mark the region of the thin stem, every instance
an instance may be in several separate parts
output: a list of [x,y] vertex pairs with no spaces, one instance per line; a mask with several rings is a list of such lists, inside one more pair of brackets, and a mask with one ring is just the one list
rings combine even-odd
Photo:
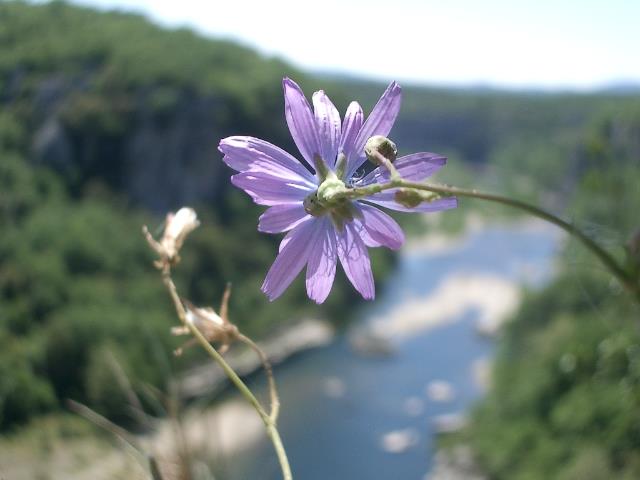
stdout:
[[265,411],[257,399],[243,381],[239,377],[237,374],[219,353],[207,340],[204,336],[192,322],[185,323],[196,339],[210,356],[221,366],[225,373],[245,398],[254,408],[258,413],[266,426],[269,422],[269,416]]
[[625,287],[640,301],[640,287],[628,273],[618,263],[615,258],[574,225],[540,208],[522,201],[500,195],[482,192],[474,189],[465,189],[451,186],[414,182],[402,179],[383,184],[376,184],[350,189],[349,198],[361,198],[390,189],[401,187],[432,192],[445,196],[454,196],[474,198],[506,205],[529,213],[557,226],[580,241],[590,252],[596,256],[621,283]]
[[[292,480],[292,475],[286,452],[282,443],[281,438],[277,429],[275,420],[266,412],[260,403],[251,391],[221,355],[209,342],[194,324],[194,323],[187,320],[184,306],[178,295],[177,290],[170,274],[170,264],[164,263],[162,270],[162,279],[174,303],[178,315],[183,324],[187,327],[197,341],[204,349],[221,367],[231,381],[245,398],[253,407],[259,415],[265,426],[266,431],[274,446],[281,468],[284,480]],[[272,416],[275,411],[276,415],[279,409],[279,402],[276,394],[276,399],[278,407],[274,408],[275,404],[272,403]]]
[[271,421],[276,424],[279,413],[280,404],[272,368],[270,361],[266,355],[253,340],[240,333],[238,335],[238,339],[246,344],[255,351],[255,352],[260,358],[268,380],[268,386],[270,394],[270,402],[271,408],[270,415]]
[[272,441],[282,470],[283,476],[283,480],[292,480],[292,472],[291,472],[286,452],[283,445],[279,432],[275,424],[271,423],[267,427],[267,432]]
[[223,369],[227,375],[241,393],[259,414],[266,428],[267,433],[273,443],[281,468],[284,480],[292,480],[292,476],[287,456],[275,423],[269,415],[264,410],[257,399],[236,373],[206,339],[192,322],[186,322],[186,324],[194,336],[205,350]]
[[393,164],[392,160],[384,156],[383,154],[376,150],[373,150],[366,153],[371,157],[374,157],[374,160],[389,171],[392,184],[396,184],[401,180],[401,176]]

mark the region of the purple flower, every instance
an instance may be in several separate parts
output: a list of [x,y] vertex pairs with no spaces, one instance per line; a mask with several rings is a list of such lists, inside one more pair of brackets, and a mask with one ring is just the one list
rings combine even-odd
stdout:
[[[441,198],[409,209],[394,201],[394,190],[389,190],[355,201],[341,199],[333,203],[323,202],[323,191],[389,181],[389,173],[380,166],[357,181],[352,177],[365,161],[364,146],[368,139],[375,135],[387,136],[397,116],[401,101],[401,87],[395,82],[390,84],[365,122],[361,106],[356,102],[350,103],[342,123],[339,112],[323,91],[314,92],[312,99],[313,111],[298,84],[285,77],[283,82],[286,120],[292,136],[306,164],[302,163],[278,147],[259,139],[245,136],[234,136],[223,139],[219,146],[227,165],[239,172],[231,178],[233,184],[248,193],[256,203],[270,207],[260,216],[258,230],[269,233],[288,232],[280,244],[279,253],[262,284],[262,290],[271,301],[280,296],[306,264],[306,286],[309,297],[319,304],[327,298],[333,284],[338,258],[350,282],[365,299],[374,299],[375,289],[367,247],[384,246],[396,250],[404,243],[404,235],[397,222],[374,205],[405,212],[431,212],[456,207],[456,198]],[[431,153],[418,153],[398,158],[394,164],[404,180],[421,181],[445,165],[446,157]]]

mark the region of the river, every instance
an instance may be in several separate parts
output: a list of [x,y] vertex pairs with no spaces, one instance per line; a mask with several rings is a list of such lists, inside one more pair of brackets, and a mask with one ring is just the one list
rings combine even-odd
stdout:
[[[478,329],[492,330],[497,316],[505,317],[517,306],[522,286],[535,289],[547,282],[553,272],[553,258],[558,249],[560,236],[540,223],[486,226],[473,229],[453,242],[441,242],[440,246],[415,244],[401,253],[397,268],[376,300],[363,308],[354,330],[339,335],[331,345],[301,354],[277,368],[275,372],[282,403],[282,411],[279,424],[295,477],[304,480],[394,480],[423,480],[432,467],[438,424],[457,423],[482,394],[486,367],[494,349],[494,339],[478,333]],[[272,446],[265,441],[254,446],[241,457],[228,461],[225,476],[234,480],[281,478]],[[391,355],[363,355],[352,348],[353,331],[387,333],[394,351]],[[259,380],[254,380],[254,388],[265,388]]]

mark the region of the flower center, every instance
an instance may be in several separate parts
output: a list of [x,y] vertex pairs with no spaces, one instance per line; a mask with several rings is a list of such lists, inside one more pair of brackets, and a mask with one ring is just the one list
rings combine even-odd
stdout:
[[342,230],[345,223],[352,220],[357,215],[357,211],[354,207],[352,201],[339,194],[346,192],[347,188],[344,183],[330,170],[325,180],[321,183],[316,191],[305,198],[303,204],[306,212],[311,215],[318,217],[329,214],[336,228]]

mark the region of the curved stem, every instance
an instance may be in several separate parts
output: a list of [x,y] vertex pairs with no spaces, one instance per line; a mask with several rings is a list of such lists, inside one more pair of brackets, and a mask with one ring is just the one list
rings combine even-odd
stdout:
[[501,204],[521,210],[555,225],[580,241],[590,252],[596,256],[621,283],[629,291],[640,301],[640,287],[622,266],[621,267],[614,257],[574,225],[540,208],[522,201],[495,194],[482,192],[474,189],[466,189],[450,186],[407,181],[403,179],[393,179],[389,182],[384,184],[375,184],[367,186],[354,188],[350,191],[349,198],[362,198],[382,191],[400,187],[432,192],[445,196],[454,196],[474,198]]
[[271,409],[270,414],[271,421],[276,424],[279,413],[280,404],[272,368],[271,364],[267,356],[253,340],[239,332],[238,339],[250,347],[260,358],[267,377],[270,396]]
[[271,423],[267,427],[267,432],[272,441],[275,450],[280,464],[284,480],[292,480],[292,472],[291,472],[286,452],[283,445],[279,432],[275,424]]
[[204,349],[221,367],[231,381],[245,398],[253,407],[259,415],[265,426],[266,431],[274,446],[281,468],[283,476],[283,480],[292,480],[292,475],[287,456],[276,425],[275,419],[272,418],[274,412],[279,411],[272,406],[272,417],[266,412],[256,397],[222,356],[209,342],[193,323],[187,320],[186,312],[170,274],[170,265],[166,262],[162,268],[162,279],[172,299],[178,315],[183,324],[187,327],[197,341]]
[[229,378],[247,400],[259,414],[265,426],[267,433],[273,444],[280,464],[284,480],[292,480],[292,475],[286,453],[278,431],[275,422],[265,411],[257,399],[246,385],[218,352],[207,340],[192,322],[186,322],[187,327],[205,350],[223,369]]

